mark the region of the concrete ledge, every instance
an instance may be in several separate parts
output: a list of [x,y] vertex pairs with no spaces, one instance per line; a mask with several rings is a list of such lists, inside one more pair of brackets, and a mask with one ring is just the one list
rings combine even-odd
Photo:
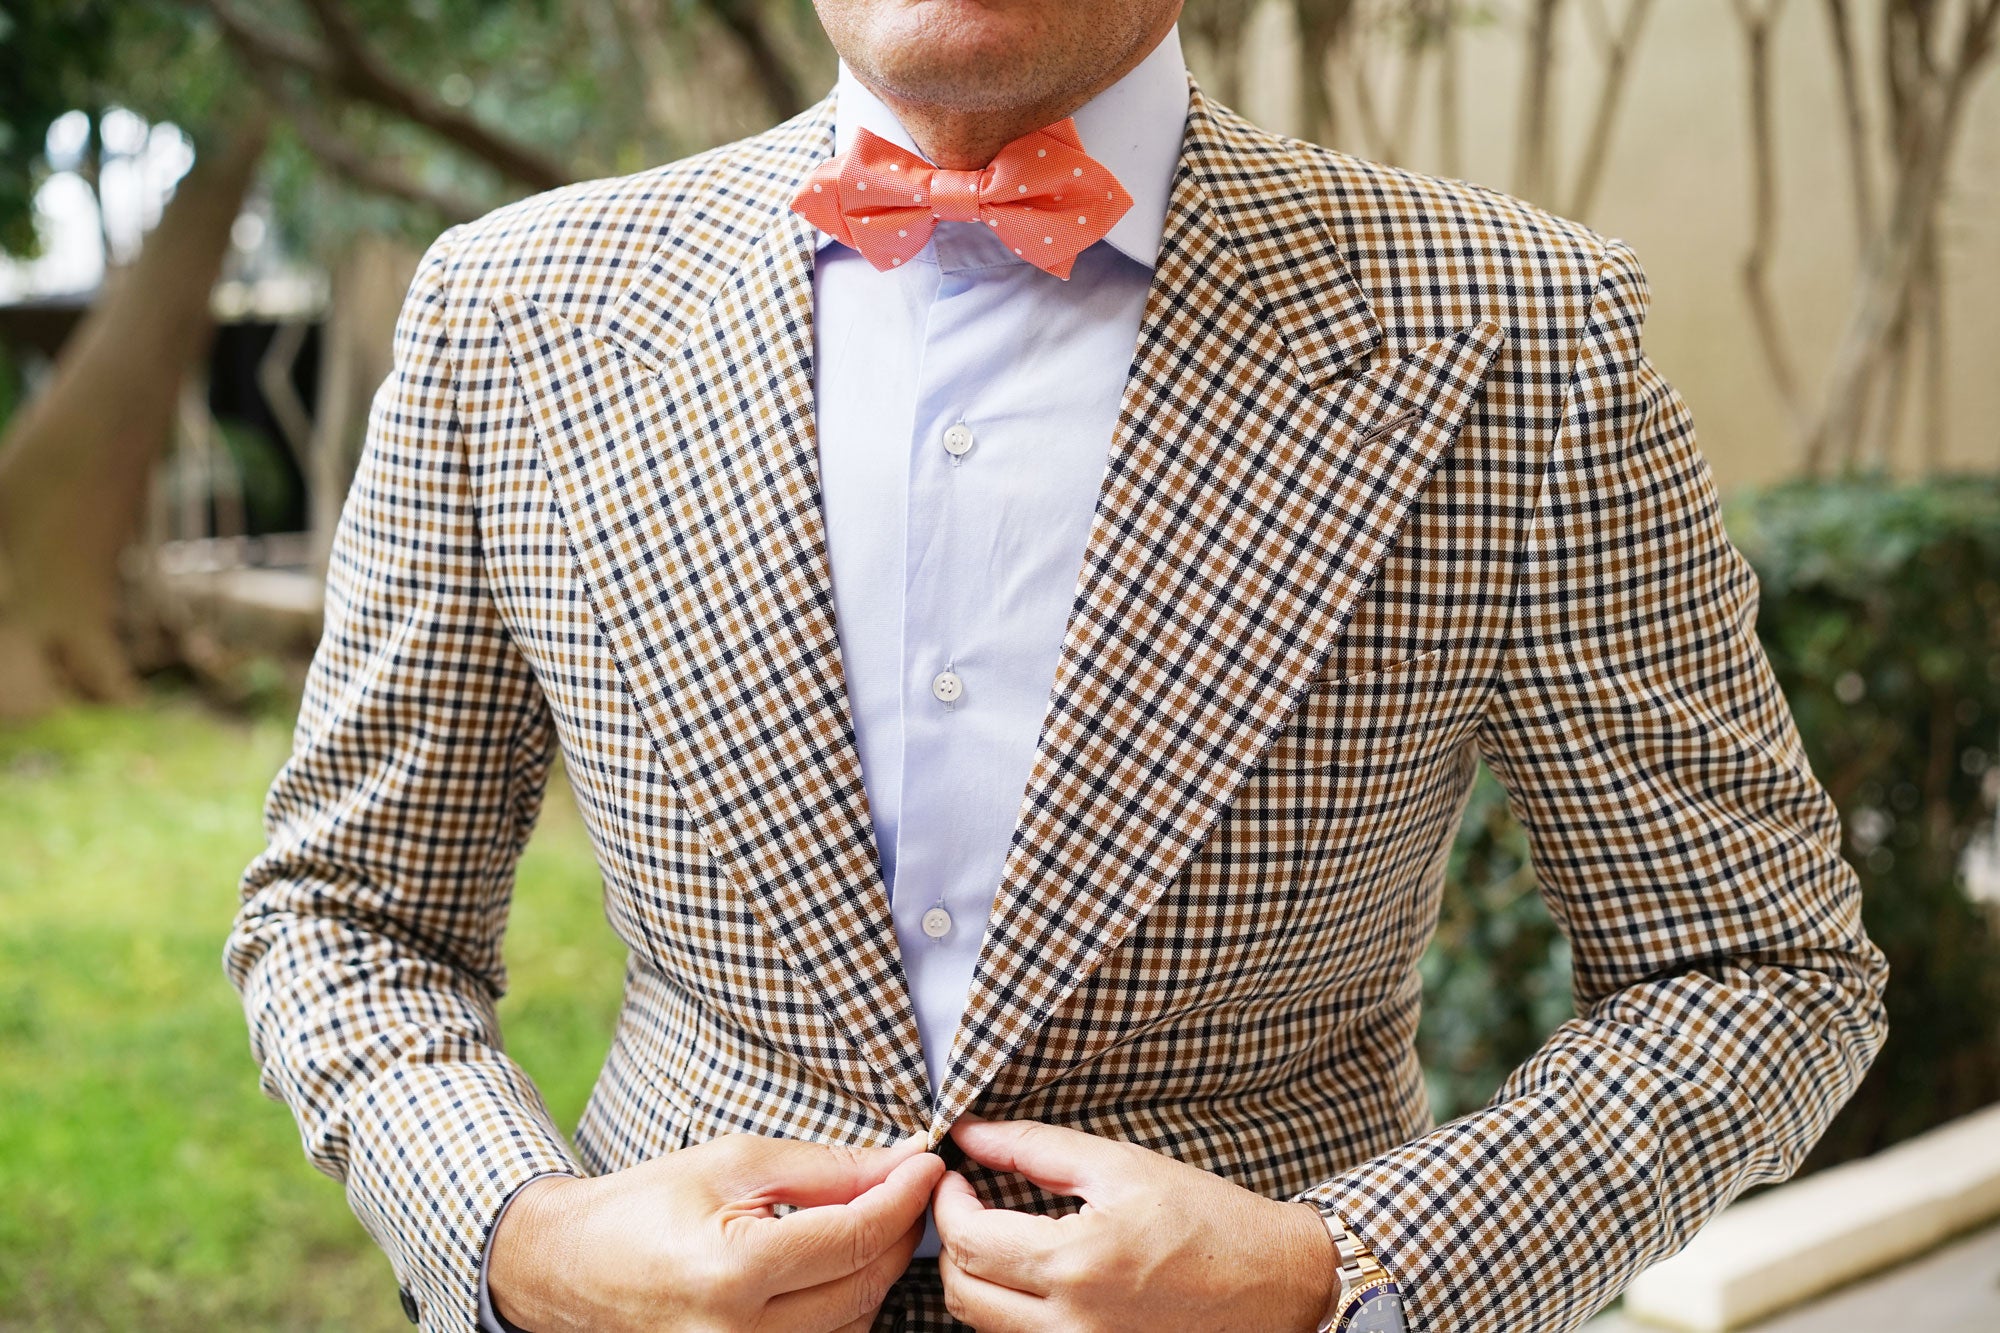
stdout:
[[295,657],[310,656],[321,633],[325,575],[308,561],[308,539],[302,534],[279,534],[265,537],[201,539],[166,543],[156,549],[153,571],[157,589],[178,625],[198,627],[230,648]]
[[1821,1172],[1730,1207],[1710,1222],[1684,1250],[1641,1274],[1626,1291],[1624,1314],[1629,1320],[1694,1333],[1724,1333],[1912,1257],[2000,1215],[2000,1105],[1953,1122],[1869,1158]]

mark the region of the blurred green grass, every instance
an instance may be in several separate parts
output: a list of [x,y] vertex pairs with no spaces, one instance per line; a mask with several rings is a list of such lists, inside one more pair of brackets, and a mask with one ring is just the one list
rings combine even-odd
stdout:
[[[27,728],[0,731],[0,1329],[406,1329],[389,1266],[348,1212],[339,1186],[306,1164],[289,1111],[259,1094],[238,999],[221,971],[220,949],[236,904],[236,876],[261,846],[260,797],[289,748],[289,713],[224,718],[182,694],[162,693],[135,707],[73,709]],[[509,1051],[536,1077],[561,1125],[573,1127],[605,1051],[617,1006],[624,951],[603,920],[596,863],[560,773],[522,865],[507,953],[512,986],[500,1009]]]

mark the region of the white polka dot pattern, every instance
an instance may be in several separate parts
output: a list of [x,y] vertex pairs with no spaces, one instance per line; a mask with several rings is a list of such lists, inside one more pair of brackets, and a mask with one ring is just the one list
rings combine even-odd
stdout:
[[[821,163],[791,202],[794,210],[839,242],[857,250],[878,269],[891,268],[921,252],[939,221],[985,221],[1020,255],[1029,238],[1042,237],[1029,262],[1067,280],[1078,254],[1109,232],[1133,201],[1112,174],[1084,152],[1073,121],[1066,119],[1008,144],[985,170],[961,171],[938,168],[863,128],[848,151]],[[1106,200],[1074,215],[1055,208],[1064,198],[1054,187],[1081,177]],[[874,217],[888,217],[898,225],[894,240],[879,232],[857,233],[854,222],[870,223]],[[906,205],[883,201],[884,191],[910,191]],[[1054,234],[1043,234],[1052,223],[1062,224]]]

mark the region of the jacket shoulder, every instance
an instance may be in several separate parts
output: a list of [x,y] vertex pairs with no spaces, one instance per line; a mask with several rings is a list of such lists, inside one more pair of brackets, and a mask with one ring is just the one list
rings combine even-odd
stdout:
[[1296,140],[1297,150],[1309,157],[1329,201],[1352,233],[1384,245],[1399,237],[1436,243],[1454,241],[1522,259],[1583,260],[1595,266],[1610,242],[1607,237],[1580,222],[1556,214],[1520,198],[1471,181],[1424,174]]
[[1587,226],[1482,184],[1404,169],[1256,127],[1224,108],[1215,108],[1226,173],[1236,178],[1223,188],[1283,201],[1261,205],[1268,218],[1293,216],[1299,226],[1324,230],[1381,321],[1389,346],[1409,349],[1482,319],[1496,320],[1513,336],[1533,330],[1572,335],[1581,331],[1609,251],[1619,243]]
[[729,207],[765,206],[779,184],[803,175],[802,156],[809,154],[816,107],[771,130],[635,173],[576,182],[515,201],[446,231],[432,244],[424,265],[456,307],[481,304],[503,291],[528,296],[556,312],[586,311],[610,301],[644,269],[687,209],[723,200]]

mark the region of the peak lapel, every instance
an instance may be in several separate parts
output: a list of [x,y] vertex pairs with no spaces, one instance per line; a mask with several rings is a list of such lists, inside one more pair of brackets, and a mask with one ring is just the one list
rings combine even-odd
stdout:
[[1272,140],[1209,104],[1196,89],[1161,251],[1030,778],[930,1130],[934,1144],[1089,970],[1123,939],[1182,868],[1291,712],[1332,638],[1340,632],[1476,395],[1501,336],[1485,323],[1382,367],[1337,379],[1376,350],[1382,335],[1367,301],[1333,245],[1321,194],[1301,188],[1296,161]]
[[594,609],[627,688],[685,806],[803,984],[894,1092],[883,1112],[900,1123],[929,1111],[929,1086],[873,839],[840,659],[822,517],[812,405],[813,232],[787,205],[814,162],[832,149],[828,102],[723,163],[680,209],[653,264],[607,314],[602,338],[519,295],[495,302]]

